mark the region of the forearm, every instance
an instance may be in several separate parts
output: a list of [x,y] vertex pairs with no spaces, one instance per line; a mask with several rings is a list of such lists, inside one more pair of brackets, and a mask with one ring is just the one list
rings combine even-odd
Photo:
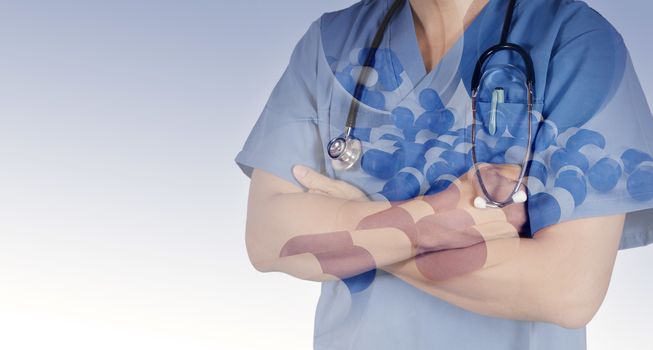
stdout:
[[[255,172],[250,191],[247,231],[247,243],[250,259],[256,268],[262,271],[281,271],[301,278],[320,281],[353,276],[371,270],[409,259],[419,254],[446,249],[466,247],[495,239],[515,236],[516,228],[524,223],[523,207],[513,206],[502,209],[475,209],[470,204],[473,200],[474,190],[470,182],[459,179],[442,192],[399,202],[374,202],[341,199],[337,197],[302,191],[273,176]],[[277,192],[258,190],[257,187],[278,188]],[[263,180],[259,180],[257,174],[262,174]],[[316,175],[323,181],[322,175]]]
[[[494,242],[494,249],[503,248],[502,263],[487,264],[478,261],[472,266],[466,266],[455,275],[451,276],[451,271],[447,271],[436,278],[427,278],[420,265],[434,266],[442,266],[442,259],[460,260],[462,256],[484,255],[486,248],[477,246],[460,249],[453,252],[456,256],[441,257],[450,252],[437,252],[384,267],[385,270],[414,286],[428,293],[465,309],[485,315],[515,319],[542,321],[549,321],[550,316],[542,306],[543,299],[539,297],[545,295],[550,286],[545,285],[543,290],[537,290],[538,282],[548,277],[548,269],[539,269],[541,258],[534,240],[515,238]],[[544,273],[536,278],[532,275]]]
[[259,271],[279,271],[304,279],[320,281],[349,277],[382,266],[405,260],[413,256],[412,246],[406,235],[397,229],[380,227],[366,230],[356,230],[357,224],[366,216],[381,212],[391,206],[388,202],[355,202],[307,192],[277,194],[266,198],[250,199],[246,239],[250,260]]
[[347,201],[317,194],[301,192],[276,195],[268,200],[258,202],[261,213],[253,216],[261,220],[250,224],[257,227],[247,231],[259,233],[248,237],[249,253],[257,257],[257,268],[262,271],[281,271],[300,278],[319,281],[344,278],[409,259],[420,253],[445,249],[465,247],[494,239],[516,236],[516,230],[501,211],[494,211],[440,207],[437,214],[431,203],[439,199],[436,194],[428,198],[429,203],[422,197],[400,203]]
[[[487,252],[492,252],[485,264],[468,267],[468,272],[449,279],[436,281],[428,278],[418,269],[420,257],[385,267],[384,269],[421,290],[468,310],[485,315],[513,319],[549,322],[572,328],[581,327],[589,321],[604,298],[615,257],[619,238],[618,234],[602,237],[598,242],[597,235],[601,232],[621,232],[618,220],[606,221],[602,224],[596,224],[597,221],[581,220],[576,223],[569,223],[533,239],[523,239],[517,238],[488,242]],[[457,250],[459,256],[483,253],[476,246]],[[443,259],[437,252],[428,254],[433,264]],[[592,234],[579,233],[582,226],[588,227],[584,231]]]

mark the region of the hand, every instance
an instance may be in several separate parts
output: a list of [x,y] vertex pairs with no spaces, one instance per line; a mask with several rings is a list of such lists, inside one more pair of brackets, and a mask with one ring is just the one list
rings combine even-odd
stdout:
[[[457,223],[456,227],[468,221],[456,217],[451,210],[456,209],[461,209],[467,212],[486,213],[499,210],[503,211],[507,221],[515,227],[519,232],[523,232],[527,219],[525,203],[515,203],[500,209],[492,208],[478,209],[473,206],[474,199],[482,193],[475,172],[475,168],[471,167],[468,171],[459,177],[447,189],[435,194],[423,196],[422,200],[430,204],[435,212],[423,218],[422,224],[440,226],[452,220]],[[358,201],[369,201],[368,197],[358,188],[346,182],[330,178],[302,165],[296,165],[293,169],[293,173],[299,183],[308,188],[308,192],[321,194],[343,199]],[[494,198],[504,200],[513,189],[519,174],[520,166],[512,164],[501,164],[479,163],[478,166],[486,188]],[[472,219],[468,213],[462,217]],[[526,190],[525,184],[521,184],[521,189]]]
[[347,200],[360,201],[370,201],[366,194],[356,187],[344,181],[332,179],[313,170],[302,165],[295,165],[293,168],[293,174],[299,183],[306,187],[308,193],[316,193]]
[[[479,163],[478,165],[480,174],[487,191],[493,199],[501,201],[508,199],[514,189],[521,170],[521,166],[514,164],[505,164]],[[447,190],[454,191],[459,197],[459,202],[463,207],[472,208],[476,197],[483,194],[476,172],[475,168],[473,166],[454,183],[457,186],[450,186]],[[526,203],[514,203],[500,209],[504,212],[508,221],[516,228],[521,231],[527,220]],[[527,186],[523,182],[520,186],[520,190],[527,192]],[[495,207],[481,210],[497,210]]]

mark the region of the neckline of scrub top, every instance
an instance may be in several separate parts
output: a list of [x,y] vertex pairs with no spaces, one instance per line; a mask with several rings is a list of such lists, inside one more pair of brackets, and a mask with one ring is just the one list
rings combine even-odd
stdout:
[[[412,88],[409,93],[424,87],[430,86],[439,92],[446,91],[451,84],[458,85],[461,66],[470,61],[464,56],[472,53],[476,55],[471,63],[474,64],[481,52],[480,48],[482,36],[489,35],[499,38],[505,11],[496,8],[505,1],[499,0],[489,0],[456,41],[443,55],[427,74],[417,37],[410,1],[406,0],[401,10],[389,28],[388,45],[398,56],[412,83]],[[484,28],[493,28],[496,21],[496,33],[480,33],[479,28],[482,23]],[[489,20],[494,23],[487,23],[484,19],[490,13]],[[390,5],[391,0],[387,0]]]

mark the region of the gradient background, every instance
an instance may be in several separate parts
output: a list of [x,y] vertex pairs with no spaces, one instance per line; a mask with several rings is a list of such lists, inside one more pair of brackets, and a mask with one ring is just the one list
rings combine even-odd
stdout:
[[[20,1],[0,2],[0,292],[0,349],[311,349],[314,312],[320,284],[300,280],[278,273],[262,274],[251,268],[243,245],[248,180],[232,162],[286,65],[295,43],[319,14],[351,4],[353,0],[311,1],[288,0],[212,1],[190,0]],[[606,301],[588,329],[589,349],[641,349],[650,347],[653,282],[653,246],[620,252]],[[647,1],[590,0],[590,4],[606,16],[625,37],[649,100],[653,97],[652,45],[653,25],[648,20],[653,4]]]

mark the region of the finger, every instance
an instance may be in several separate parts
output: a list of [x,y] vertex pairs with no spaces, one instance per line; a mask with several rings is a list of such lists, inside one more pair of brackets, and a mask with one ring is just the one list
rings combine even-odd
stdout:
[[330,188],[327,192],[323,190],[319,189],[309,189],[308,192],[311,193],[315,193],[323,195],[341,199],[352,200],[358,199],[359,198],[355,195],[351,193],[346,193],[341,190],[333,188]]
[[363,198],[367,198],[363,192],[356,187],[346,182],[332,179],[317,172],[307,167],[300,165],[296,165],[293,169],[293,173],[300,184],[308,188],[310,192],[318,193],[334,197],[353,200]]
[[301,165],[295,165],[293,168],[293,174],[298,182],[307,188],[310,189],[320,190],[328,193],[332,192],[331,189],[331,179],[305,166]]
[[311,189],[307,189],[307,191],[305,192],[309,193],[320,194],[324,194],[324,192],[319,190]]
[[319,194],[319,195],[330,196],[330,194],[326,192],[320,190],[310,189],[306,192],[308,193]]

